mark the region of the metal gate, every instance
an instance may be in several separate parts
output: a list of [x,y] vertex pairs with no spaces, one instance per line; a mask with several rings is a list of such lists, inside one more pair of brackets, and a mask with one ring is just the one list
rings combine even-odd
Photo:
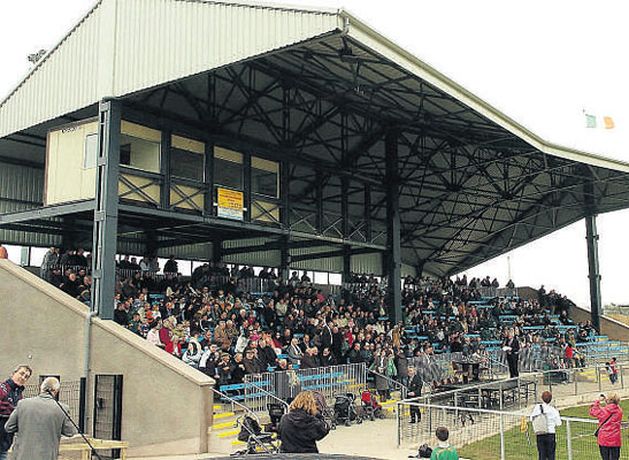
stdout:
[[[121,440],[122,401],[123,375],[95,375],[94,403],[93,432],[94,439]],[[107,455],[101,454],[101,457],[110,459],[119,458],[119,449],[114,449]]]

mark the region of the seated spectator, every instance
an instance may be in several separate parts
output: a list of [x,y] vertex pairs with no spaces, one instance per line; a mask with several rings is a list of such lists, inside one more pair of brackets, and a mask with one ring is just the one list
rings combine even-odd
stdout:
[[300,368],[304,369],[320,367],[321,365],[318,355],[318,348],[314,346],[307,349],[305,355],[301,358]]

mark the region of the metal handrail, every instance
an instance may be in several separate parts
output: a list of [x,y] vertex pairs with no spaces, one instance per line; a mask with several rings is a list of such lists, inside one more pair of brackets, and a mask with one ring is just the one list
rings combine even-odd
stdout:
[[401,397],[402,399],[406,399],[407,394],[408,390],[408,387],[397,381],[375,371],[370,369],[367,369],[368,372],[373,374],[378,377],[384,378],[388,383],[398,387],[398,388],[401,393]]
[[261,392],[284,405],[286,409],[287,413],[289,409],[289,404],[285,401],[272,393],[266,390],[252,382],[251,382],[247,385],[249,385],[257,390]]
[[227,395],[218,390],[212,387],[212,391],[217,394],[223,399],[227,400],[228,401],[232,404],[232,409],[234,405],[235,405],[241,408],[247,413],[253,416],[253,417],[260,425],[260,420],[256,413],[244,404],[240,403]]

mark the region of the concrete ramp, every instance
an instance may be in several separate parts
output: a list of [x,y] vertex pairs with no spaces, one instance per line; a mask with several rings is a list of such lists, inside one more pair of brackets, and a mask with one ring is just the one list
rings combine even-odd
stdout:
[[25,363],[33,367],[33,377],[30,383],[38,383],[40,375],[59,375],[62,381],[75,381],[87,376],[87,390],[86,426],[88,432],[92,433],[94,408],[94,376],[98,374],[115,374],[123,376],[122,419],[121,439],[129,442],[129,456],[195,454],[210,452],[208,430],[212,423],[212,394],[213,380],[112,321],[93,318],[88,335],[89,308],[34,275],[6,260],[0,260],[0,372],[6,377],[17,363]]

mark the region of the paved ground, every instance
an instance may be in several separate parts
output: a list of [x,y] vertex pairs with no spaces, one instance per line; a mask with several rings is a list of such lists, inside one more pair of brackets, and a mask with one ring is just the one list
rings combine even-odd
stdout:
[[[360,455],[390,460],[407,459],[406,456],[417,453],[406,449],[397,449],[396,444],[396,419],[386,419],[385,420],[367,421],[360,425],[354,425],[349,427],[341,426],[331,432],[325,439],[318,443],[320,452],[325,453],[334,453],[352,455]],[[183,456],[142,458],[141,460],[202,460],[226,455],[218,452],[208,454]]]

